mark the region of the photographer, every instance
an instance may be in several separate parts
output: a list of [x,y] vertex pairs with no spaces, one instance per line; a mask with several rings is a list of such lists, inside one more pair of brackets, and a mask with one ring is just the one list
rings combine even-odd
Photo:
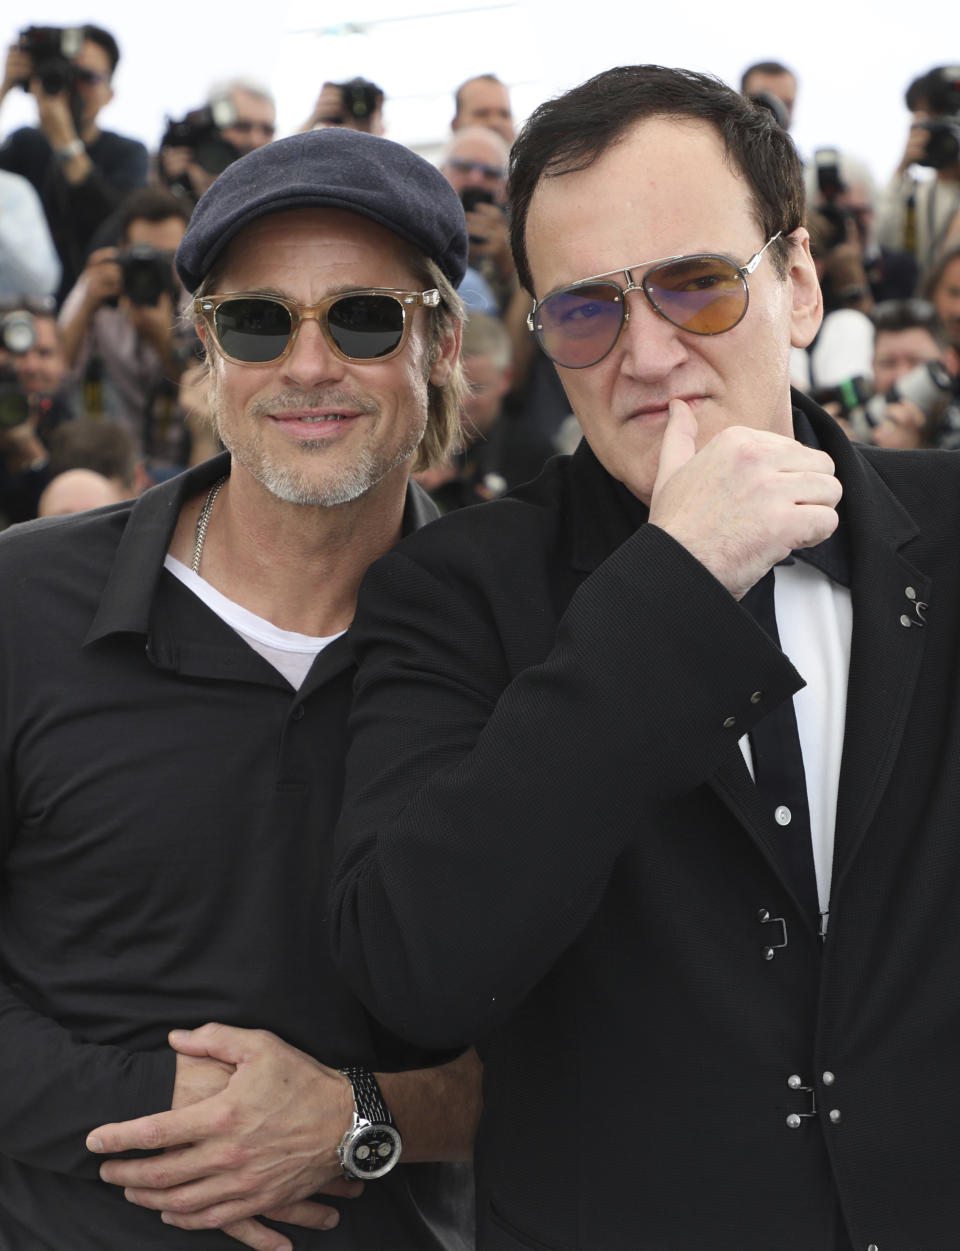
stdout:
[[944,329],[933,306],[924,299],[890,300],[876,306],[871,315],[874,340],[869,372],[849,376],[838,386],[819,390],[815,396],[838,419],[853,440],[887,448],[906,449],[937,447],[955,449],[960,446],[960,417],[956,354],[949,346]]
[[188,112],[181,122],[168,118],[165,132],[159,145],[158,164],[160,179],[169,190],[180,197],[191,211],[200,197],[226,167],[241,156],[272,141],[275,134],[275,103],[267,90],[246,79],[235,79],[212,88],[204,106]]
[[[960,231],[960,66],[944,66],[933,69],[911,82],[906,94],[906,104],[912,115],[907,145],[893,177],[883,196],[878,216],[878,231],[881,242],[887,246],[906,249],[913,253],[922,269],[926,269],[940,249]],[[934,177],[922,181],[916,177],[915,165],[934,170]]]
[[134,192],[123,205],[121,246],[95,250],[59,315],[66,356],[76,375],[84,379],[88,413],[106,415],[128,427],[154,478],[160,479],[187,465],[189,439],[177,397],[179,378],[193,357],[196,341],[193,330],[180,330],[177,324],[185,297],[172,269],[173,254],[185,231],[189,213],[177,196],[156,187]]
[[71,422],[73,412],[66,393],[66,363],[50,303],[21,300],[19,306],[0,312],[0,527],[35,517],[39,497],[50,476],[48,442],[51,435],[61,424]]
[[0,95],[0,102],[17,86],[29,91],[37,100],[38,126],[20,128],[7,137],[0,150],[0,168],[24,175],[39,193],[63,268],[59,296],[61,300],[79,275],[91,236],[129,190],[145,183],[147,172],[147,149],[138,141],[98,129],[97,116],[113,97],[111,81],[120,55],[116,42],[109,33],[94,25],[66,29],[28,27],[8,52]]
[[310,116],[301,131],[336,126],[382,136],[385,132],[383,117],[384,93],[376,84],[358,77],[344,83],[324,83]]
[[506,171],[510,148],[500,134],[486,127],[472,126],[457,129],[448,145],[440,169],[460,197],[465,210],[469,242],[469,267],[461,295],[470,310],[496,314],[502,313],[517,289],[516,273],[510,250],[506,212]]

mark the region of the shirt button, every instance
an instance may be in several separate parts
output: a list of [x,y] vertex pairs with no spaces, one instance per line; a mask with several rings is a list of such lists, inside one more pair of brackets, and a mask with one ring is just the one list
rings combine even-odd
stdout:
[[297,721],[301,720],[305,714],[305,709],[302,704],[298,704],[293,710],[291,714],[292,720]]
[[792,814],[789,808],[785,805],[781,805],[776,808],[774,815],[776,822],[782,826],[788,825],[792,819]]

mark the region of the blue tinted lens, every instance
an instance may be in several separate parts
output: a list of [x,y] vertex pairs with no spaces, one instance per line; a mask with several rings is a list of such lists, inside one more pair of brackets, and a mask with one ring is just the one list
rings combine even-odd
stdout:
[[624,311],[622,291],[615,283],[602,282],[563,290],[546,298],[536,311],[534,328],[537,339],[545,352],[555,363],[568,368],[582,368],[596,363],[612,349],[617,340],[623,323]]

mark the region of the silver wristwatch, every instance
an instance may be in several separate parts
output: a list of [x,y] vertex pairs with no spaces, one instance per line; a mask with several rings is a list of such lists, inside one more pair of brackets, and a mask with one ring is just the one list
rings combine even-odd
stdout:
[[354,1101],[354,1122],[344,1135],[338,1150],[339,1162],[345,1175],[353,1179],[365,1181],[382,1177],[398,1163],[402,1149],[402,1141],[373,1073],[359,1066],[349,1066],[340,1070],[351,1082]]

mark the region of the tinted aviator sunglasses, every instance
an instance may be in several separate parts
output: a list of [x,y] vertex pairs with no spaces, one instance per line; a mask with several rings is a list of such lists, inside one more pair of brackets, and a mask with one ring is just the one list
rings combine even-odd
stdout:
[[402,349],[411,324],[407,309],[440,306],[439,290],[413,292],[388,289],[365,289],[332,295],[315,305],[304,305],[281,296],[242,292],[198,297],[194,301],[194,313],[204,321],[221,356],[233,363],[255,365],[281,361],[291,352],[303,320],[316,320],[329,347],[338,358],[353,363],[386,361]]
[[[716,335],[732,329],[745,317],[749,301],[747,277],[755,271],[768,247],[783,233],[778,231],[743,267],[727,256],[711,254],[669,257],[595,275],[559,289],[535,303],[526,323],[547,356],[556,364],[573,370],[598,364],[614,347],[630,315],[625,296],[631,291],[641,291],[657,314],[678,328],[700,335]],[[640,281],[634,281],[634,271],[649,266]],[[609,279],[622,273],[626,287]]]

